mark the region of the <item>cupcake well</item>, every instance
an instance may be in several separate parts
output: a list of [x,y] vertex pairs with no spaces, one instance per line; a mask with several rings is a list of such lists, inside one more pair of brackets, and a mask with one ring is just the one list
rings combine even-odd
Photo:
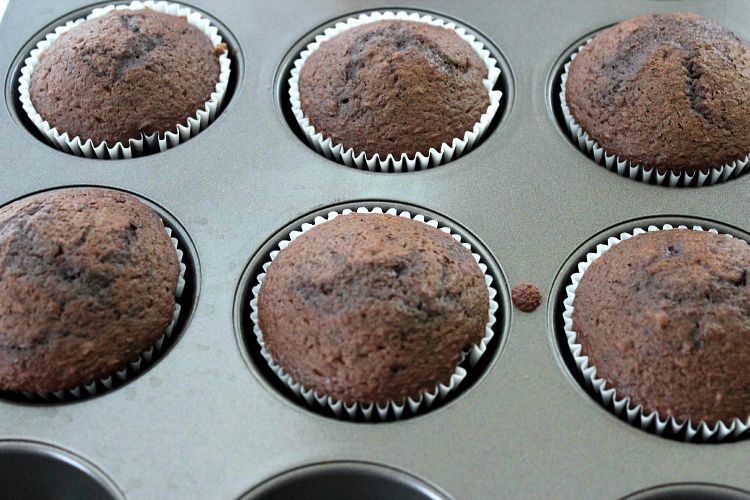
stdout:
[[750,155],[719,167],[692,171],[683,170],[677,172],[671,169],[661,172],[657,169],[635,164],[628,160],[617,155],[610,154],[576,122],[567,104],[566,97],[566,87],[569,69],[573,61],[577,56],[593,39],[589,39],[581,45],[570,55],[569,59],[564,65],[564,71],[561,77],[559,99],[566,127],[571,138],[581,151],[601,166],[617,174],[630,179],[648,183],[671,187],[704,186],[716,184],[740,176],[747,170],[750,163]]
[[176,325],[180,317],[181,307],[179,300],[183,293],[186,284],[184,276],[186,271],[186,265],[183,261],[183,251],[179,246],[178,239],[172,236],[172,229],[165,225],[165,229],[177,254],[180,269],[175,294],[176,299],[174,313],[171,321],[164,333],[157,341],[142,352],[137,359],[131,361],[114,373],[106,377],[80,384],[72,388],[46,393],[40,393],[24,391],[5,391],[11,394],[19,394],[28,400],[35,402],[46,402],[53,403],[77,400],[87,397],[101,394],[112,389],[115,382],[123,383],[136,376],[145,368],[151,365],[153,361],[159,357],[164,347],[165,342],[172,337]]
[[[260,347],[261,355],[274,373],[297,397],[306,401],[309,406],[316,408],[328,408],[337,418],[370,421],[380,421],[389,418],[399,419],[406,413],[414,414],[421,409],[430,408],[435,402],[444,398],[458,387],[468,373],[467,368],[460,365],[468,365],[468,369],[476,365],[487,350],[487,346],[494,336],[493,326],[496,321],[496,313],[499,307],[495,299],[498,291],[492,286],[493,278],[487,272],[487,266],[481,262],[481,258],[468,243],[462,242],[462,238],[445,225],[425,216],[391,208],[385,209],[379,207],[371,208],[359,207],[354,210],[330,211],[326,217],[318,216],[311,222],[303,222],[298,230],[291,231],[286,239],[279,242],[277,250],[272,250],[256,278],[257,282],[251,289],[250,316],[255,337]],[[447,384],[438,384],[432,391],[422,394],[417,398],[406,398],[403,402],[391,401],[384,405],[354,403],[349,405],[333,397],[324,395],[305,387],[291,378],[273,359],[271,355],[266,349],[258,318],[258,296],[267,271],[278,254],[286,248],[293,240],[318,225],[323,224],[341,215],[346,215],[354,212],[386,214],[408,218],[423,223],[447,233],[469,250],[483,273],[489,296],[489,316],[485,328],[485,336],[477,343],[462,353],[460,361]]]
[[127,143],[120,142],[110,145],[104,141],[96,145],[91,139],[83,139],[77,136],[71,138],[67,132],[58,129],[43,118],[34,108],[30,95],[30,84],[32,75],[43,52],[51,46],[59,36],[89,19],[99,17],[115,9],[141,10],[146,8],[172,15],[185,17],[188,23],[200,29],[211,41],[214,47],[222,45],[222,38],[218,33],[218,29],[198,13],[180,4],[148,0],[143,2],[135,1],[129,4],[107,6],[94,9],[87,17],[68,22],[64,25],[58,27],[37,44],[25,60],[18,82],[19,99],[25,112],[30,120],[47,139],[52,146],[68,153],[89,158],[108,159],[132,158],[150,152],[164,151],[190,139],[208,126],[215,118],[222,104],[229,83],[231,62],[226,49],[219,57],[220,70],[219,79],[208,101],[184,123],[175,124],[175,129],[130,139]]
[[[427,169],[449,162],[467,152],[479,141],[492,121],[499,108],[502,92],[492,89],[500,75],[500,69],[491,54],[475,36],[453,23],[432,16],[415,13],[385,11],[365,14],[350,18],[324,30],[322,34],[317,35],[314,42],[310,43],[295,61],[289,80],[289,98],[292,111],[300,128],[311,146],[319,153],[330,159],[358,169],[379,172],[403,172]],[[488,108],[476,124],[461,137],[454,138],[450,144],[444,142],[439,149],[432,148],[426,153],[418,152],[413,157],[403,154],[397,158],[390,154],[382,159],[379,154],[369,155],[364,151],[356,151],[341,144],[334,144],[331,138],[325,137],[312,126],[301,108],[299,93],[299,74],[308,57],[326,41],[345,31],[361,25],[387,20],[399,20],[425,23],[450,29],[469,44],[484,62],[487,68],[487,75],[483,83],[488,93]]]
[[[746,433],[750,427],[750,414],[745,419],[736,418],[729,422],[718,422],[712,426],[703,421],[694,422],[690,420],[680,421],[673,416],[661,415],[656,411],[648,413],[643,406],[631,403],[631,398],[617,394],[617,389],[606,380],[597,376],[597,368],[589,364],[589,359],[576,339],[577,335],[573,328],[573,317],[575,294],[580,280],[593,261],[602,256],[607,250],[625,240],[646,232],[676,229],[668,223],[660,227],[651,225],[646,228],[636,228],[630,232],[623,232],[617,236],[609,237],[606,242],[598,244],[594,251],[588,253],[583,261],[578,263],[576,272],[570,277],[570,284],[566,286],[563,316],[567,345],[578,369],[588,386],[594,390],[596,400],[619,416],[624,416],[628,422],[645,430],[650,429],[659,435],[669,432],[683,440],[702,442],[712,439],[719,441]],[[685,230],[706,231],[703,227],[695,225],[690,228],[681,224],[675,228]],[[733,236],[713,229],[707,229],[710,233],[721,234],[733,239]]]

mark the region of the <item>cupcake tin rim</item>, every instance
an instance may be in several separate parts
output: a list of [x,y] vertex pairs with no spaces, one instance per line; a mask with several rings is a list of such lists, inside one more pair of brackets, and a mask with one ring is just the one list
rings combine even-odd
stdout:
[[[243,359],[255,378],[269,391],[305,414],[343,424],[395,425],[417,419],[429,418],[433,413],[459,402],[464,395],[478,389],[484,380],[499,364],[509,334],[512,318],[509,289],[502,268],[490,251],[468,228],[436,211],[401,202],[378,200],[362,200],[342,203],[319,208],[300,217],[269,237],[247,263],[237,286],[234,302],[234,331]],[[287,238],[290,232],[320,216],[324,217],[331,211],[339,212],[348,208],[355,212],[358,207],[390,209],[395,207],[399,212],[405,210],[414,214],[419,213],[450,227],[452,232],[471,244],[473,252],[479,254],[487,268],[486,273],[493,277],[493,287],[497,293],[494,300],[499,304],[495,316],[497,320],[493,327],[496,336],[488,343],[488,351],[473,369],[467,368],[469,374],[457,389],[443,401],[436,401],[432,408],[420,410],[418,414],[393,421],[366,421],[359,419],[334,418],[321,410],[314,410],[288,391],[263,362],[262,358],[254,359],[251,350],[259,349],[254,333],[250,313],[251,290],[257,283],[257,278],[271,251],[276,250],[279,242]]]
[[[668,214],[717,220],[749,232],[747,188],[750,176],[698,190],[670,190],[630,181],[598,167],[554,132],[558,127],[547,111],[547,86],[551,69],[571,41],[612,23],[649,12],[686,9],[718,20],[749,41],[750,34],[745,0],[604,2],[596,0],[537,0],[525,3],[471,0],[461,5],[449,0],[410,0],[394,8],[434,12],[472,27],[500,48],[512,67],[516,94],[504,124],[467,156],[418,176],[370,175],[339,167],[312,151],[293,134],[274,104],[279,63],[304,34],[353,10],[393,9],[370,0],[356,0],[342,8],[340,2],[189,0],[189,4],[230,29],[243,50],[246,75],[223,116],[195,138],[168,151],[123,162],[93,162],[56,152],[16,123],[11,110],[0,105],[0,204],[38,191],[72,185],[95,185],[126,190],[165,207],[185,228],[200,258],[200,297],[187,330],[167,356],[130,385],[84,404],[28,407],[0,401],[0,439],[30,439],[53,444],[89,459],[112,478],[128,500],[163,498],[235,499],[264,481],[296,467],[334,460],[366,461],[393,467],[435,484],[453,498],[495,498],[499,491],[511,498],[577,497],[618,499],[655,486],[678,483],[714,483],[750,492],[746,466],[750,441],[692,446],[654,436],[613,418],[567,377],[552,343],[548,309],[555,296],[547,295],[569,254],[596,233],[624,221]],[[525,281],[539,285],[547,302],[531,314],[514,311],[501,359],[476,387],[453,402],[423,416],[396,424],[349,425],[293,407],[270,392],[249,372],[236,341],[234,317],[236,290],[246,264],[271,234],[312,211],[351,200],[394,200],[440,213],[476,235],[501,267],[509,287]],[[46,0],[32,13],[18,0],[12,0],[0,26],[0,66],[8,71],[18,50],[51,20],[81,8],[87,0]],[[177,449],[183,460],[169,461]]]
[[684,498],[690,495],[706,495],[699,498],[715,498],[721,500],[741,500],[747,498],[747,492],[735,488],[731,488],[711,483],[676,483],[662,485],[652,488],[645,489],[623,498],[622,500],[647,500],[655,498],[667,500],[674,500],[680,498]]

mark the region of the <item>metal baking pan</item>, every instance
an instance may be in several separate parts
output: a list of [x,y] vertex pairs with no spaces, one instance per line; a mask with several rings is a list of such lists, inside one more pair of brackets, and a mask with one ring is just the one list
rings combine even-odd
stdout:
[[[231,93],[219,118],[197,137],[164,152],[127,160],[91,160],[54,150],[29,129],[17,103],[16,80],[25,55],[47,31],[100,5],[77,0],[26,2],[12,0],[0,26],[0,66],[5,72],[5,105],[0,110],[0,205],[35,192],[66,186],[99,185],[130,191],[155,205],[188,248],[190,295],[179,337],[160,360],[135,379],[103,395],[77,402],[36,404],[0,399],[0,498],[35,494],[68,492],[72,498],[209,499],[322,497],[348,492],[352,498],[621,498],[636,494],[668,498],[715,493],[738,499],[750,488],[750,441],[697,445],[655,435],[620,420],[591,398],[569,367],[560,345],[560,294],[577,260],[592,246],[618,230],[658,222],[695,222],[749,238],[750,175],[705,188],[666,188],[629,180],[598,166],[575,147],[559,125],[555,106],[560,66],[575,45],[595,31],[629,17],[657,11],[691,11],[717,20],[750,41],[750,12],[746,0],[618,1],[580,0],[492,1],[406,0],[398,4],[347,0],[278,1],[194,0],[183,3],[210,16],[235,53]],[[500,289],[499,338],[487,361],[457,396],[424,414],[393,422],[367,423],[338,420],[312,410],[287,396],[258,364],[251,343],[245,341],[248,288],[265,254],[281,234],[329,207],[377,206],[417,209],[450,223],[484,249]],[[459,23],[478,35],[500,59],[504,96],[499,118],[480,145],[456,161],[424,171],[395,174],[362,172],[322,157],[301,140],[286,110],[286,74],[300,50],[326,25],[361,11],[404,9],[430,13]],[[534,313],[520,313],[508,304],[509,287],[525,280],[541,287],[545,301]]]

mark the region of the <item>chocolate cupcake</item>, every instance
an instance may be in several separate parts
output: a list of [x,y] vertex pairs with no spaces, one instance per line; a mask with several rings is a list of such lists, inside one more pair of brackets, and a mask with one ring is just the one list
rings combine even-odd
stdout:
[[304,51],[296,62],[290,81],[290,95],[293,111],[311,144],[326,155],[352,166],[374,170],[410,170],[437,165],[458,156],[470,148],[482,134],[497,110],[500,93],[491,90],[499,74],[496,62],[483,47],[462,29],[427,16],[411,15],[400,12],[364,15],[329,29]]
[[699,183],[711,183],[743,170],[750,152],[750,45],[716,22],[685,12],[643,16],[622,22],[600,33],[578,51],[566,72],[561,99],[564,113],[572,131],[581,146],[600,157],[609,157],[609,168],[619,168],[620,173],[641,178],[655,170],[662,183],[690,182],[699,171]]
[[124,369],[161,339],[172,323],[176,310],[175,302],[181,271],[177,252],[160,219],[155,212],[131,195],[106,189],[88,188],[55,190],[27,197],[0,208],[0,390],[43,394],[75,389],[111,376]]
[[594,386],[605,401],[613,400],[617,412],[627,411],[629,420],[646,427],[654,423],[655,431],[662,433],[667,426],[690,440],[699,433],[701,439],[743,433],[750,425],[750,376],[746,369],[750,359],[750,292],[747,275],[750,264],[750,246],[745,242],[727,235],[684,228],[663,231],[651,226],[648,233],[641,230],[610,240],[587,257],[568,290],[565,319],[571,349],[583,374]]
[[86,19],[70,23],[40,43],[25,67],[20,80],[21,100],[29,116],[54,144],[78,154],[102,157],[107,150],[110,157],[130,156],[146,147],[165,148],[188,138],[214,117],[228,83],[229,62],[224,45],[210,24],[198,15],[173,4],[153,4],[144,8],[111,7],[97,10]]
[[467,353],[474,364],[484,351],[491,336],[497,304],[491,299],[495,294],[476,255],[449,234],[423,222],[423,217],[412,219],[376,209],[371,214],[363,209],[358,213],[329,214],[329,219],[317,219],[315,226],[303,225],[303,233],[292,233],[293,241],[280,244],[281,252],[271,254],[272,260],[254,292],[252,319],[265,357],[283,381],[312,404],[327,406],[339,414],[343,406],[353,417],[362,409],[364,418],[370,418],[374,406],[382,419],[390,410],[398,418],[407,404],[412,412],[451,391],[467,373],[460,365]]

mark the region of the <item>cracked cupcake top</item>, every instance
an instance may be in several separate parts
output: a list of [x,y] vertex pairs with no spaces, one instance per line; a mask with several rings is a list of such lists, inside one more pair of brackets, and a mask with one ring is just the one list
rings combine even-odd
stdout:
[[741,159],[750,153],[750,46],[717,22],[686,13],[667,13],[640,17],[625,21],[600,33],[577,56],[570,66],[566,94],[567,103],[573,116],[583,129],[609,153],[643,166],[666,170],[706,170]]
[[35,109],[41,116],[61,133],[67,132],[70,138],[78,136],[84,141],[92,139],[96,145],[105,140],[109,145],[139,138],[142,134],[163,133],[187,122],[209,99],[219,79],[220,67],[216,50],[207,36],[183,17],[166,14],[149,9],[136,10],[120,9],[86,21],[60,36],[42,55],[31,77],[30,96]]

